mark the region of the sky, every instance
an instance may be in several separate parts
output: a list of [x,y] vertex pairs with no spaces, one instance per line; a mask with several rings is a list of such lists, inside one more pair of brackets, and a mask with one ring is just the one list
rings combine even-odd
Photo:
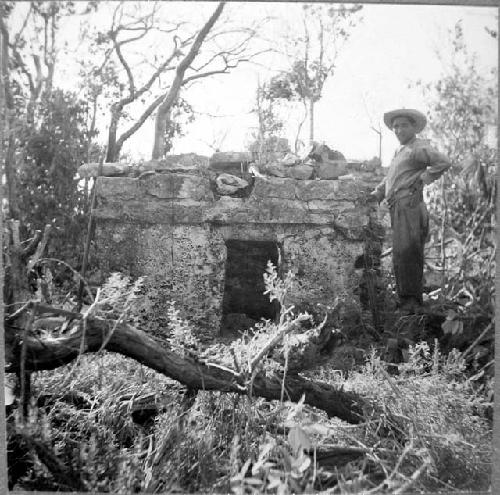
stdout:
[[[485,31],[485,26],[497,29],[496,8],[462,6],[402,5],[372,5],[362,7],[362,20],[351,32],[350,39],[342,49],[337,60],[335,73],[327,80],[322,97],[315,107],[315,140],[323,142],[352,159],[367,159],[378,155],[378,136],[370,127],[382,126],[382,163],[387,166],[397,144],[395,137],[382,124],[383,112],[399,107],[414,108],[427,112],[429,106],[420,89],[410,85],[418,80],[425,82],[437,81],[446,69],[446,61],[440,60],[436,52],[447,52],[447,31],[453,28],[457,21],[462,20],[465,38],[469,51],[478,55],[479,68],[485,72],[498,63],[498,44]],[[183,128],[186,136],[176,139],[172,153],[195,153],[211,155],[216,145],[223,151],[244,151],[251,140],[257,125],[257,118],[253,111],[258,81],[266,81],[288,62],[279,52],[258,58],[259,64],[247,64],[225,75],[205,79],[182,93],[196,111],[196,120]],[[225,14],[243,24],[266,14],[273,15],[275,19],[264,33],[269,39],[278,41],[278,33],[287,26],[296,22],[301,6],[297,3],[231,3],[225,7]],[[152,149],[154,124],[151,119],[125,145],[123,150],[135,158],[149,158]],[[191,20],[201,26],[215,8],[215,3],[191,2],[167,2],[178,13],[186,12]],[[61,84],[70,89],[76,82],[73,64],[68,59],[63,65]],[[286,134],[292,144],[299,115],[297,111],[289,110],[284,112],[288,126]],[[62,27],[70,42],[74,43],[77,30],[72,25]],[[103,143],[109,117],[105,115],[99,121]],[[101,13],[91,21],[96,25],[110,21]],[[308,141],[306,126],[304,140]]]
[[[381,124],[383,113],[394,108],[418,108],[425,112],[428,104],[419,89],[409,88],[409,84],[418,80],[431,81],[439,79],[444,69],[435,52],[445,42],[447,29],[452,29],[457,20],[462,19],[466,38],[470,51],[477,52],[482,68],[493,67],[498,61],[497,43],[483,30],[485,25],[496,27],[495,9],[462,7],[364,5],[362,23],[356,27],[339,57],[335,74],[327,81],[322,98],[315,109],[316,127],[315,138],[342,152],[346,157],[363,159],[378,155],[378,135],[370,128]],[[208,82],[203,88],[196,88],[196,99],[200,101],[198,109],[206,108],[208,112],[234,116],[223,119],[199,119],[191,125],[192,131],[176,144],[176,150],[182,153],[201,145],[199,135],[207,141],[228,131],[222,148],[241,151],[248,140],[249,129],[257,124],[255,116],[247,112],[252,108],[257,78],[263,78],[262,70],[255,68],[249,68],[234,75],[234,85],[229,82],[229,76]],[[383,127],[383,164],[388,165],[397,143],[391,132]],[[286,6],[276,4],[273,8],[281,12],[286,11]]]

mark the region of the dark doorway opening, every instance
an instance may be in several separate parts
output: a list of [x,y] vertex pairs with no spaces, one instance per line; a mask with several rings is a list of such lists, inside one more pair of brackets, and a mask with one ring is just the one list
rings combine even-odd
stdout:
[[277,267],[279,263],[279,248],[277,242],[265,241],[226,240],[227,254],[225,276],[225,284],[222,308],[223,312],[221,327],[221,334],[235,334],[252,326],[262,318],[273,320],[279,313],[279,305],[276,301],[270,302],[268,295],[264,295],[265,288],[263,276],[269,260]]

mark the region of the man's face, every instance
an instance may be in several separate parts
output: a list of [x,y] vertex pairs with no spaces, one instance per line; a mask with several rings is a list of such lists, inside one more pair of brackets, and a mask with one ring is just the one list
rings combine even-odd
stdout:
[[414,124],[409,118],[405,117],[398,117],[393,120],[393,130],[401,145],[403,145],[407,143],[413,139],[416,135],[416,129]]

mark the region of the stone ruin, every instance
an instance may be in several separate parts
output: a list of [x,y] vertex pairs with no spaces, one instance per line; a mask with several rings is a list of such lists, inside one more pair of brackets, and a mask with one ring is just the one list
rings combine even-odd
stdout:
[[[217,153],[208,158],[192,154],[172,155],[163,160],[131,164],[103,164],[97,184],[95,255],[102,275],[117,271],[144,278],[141,326],[160,337],[167,322],[166,309],[173,300],[181,316],[192,323],[202,338],[230,334],[251,326],[262,318],[274,319],[280,310],[264,293],[263,275],[270,260],[282,275],[290,270],[295,276],[295,284],[286,301],[300,310],[314,311],[315,306],[332,304],[337,296],[349,301],[359,301],[364,268],[374,265],[365,261],[379,257],[381,248],[380,229],[374,228],[378,222],[366,200],[367,195],[383,176],[381,166],[374,160],[363,163],[346,161],[339,153],[332,159],[331,149],[316,147],[304,160],[285,154],[273,163],[258,166],[254,153]],[[98,164],[86,164],[79,169],[82,177],[97,176]]]

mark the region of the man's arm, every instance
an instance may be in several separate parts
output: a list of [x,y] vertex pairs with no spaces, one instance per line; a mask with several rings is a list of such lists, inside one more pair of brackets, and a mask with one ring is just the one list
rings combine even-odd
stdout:
[[452,164],[446,156],[430,146],[425,146],[415,150],[415,158],[416,160],[425,164],[427,168],[421,175],[421,179],[424,184],[430,184],[439,178]]

